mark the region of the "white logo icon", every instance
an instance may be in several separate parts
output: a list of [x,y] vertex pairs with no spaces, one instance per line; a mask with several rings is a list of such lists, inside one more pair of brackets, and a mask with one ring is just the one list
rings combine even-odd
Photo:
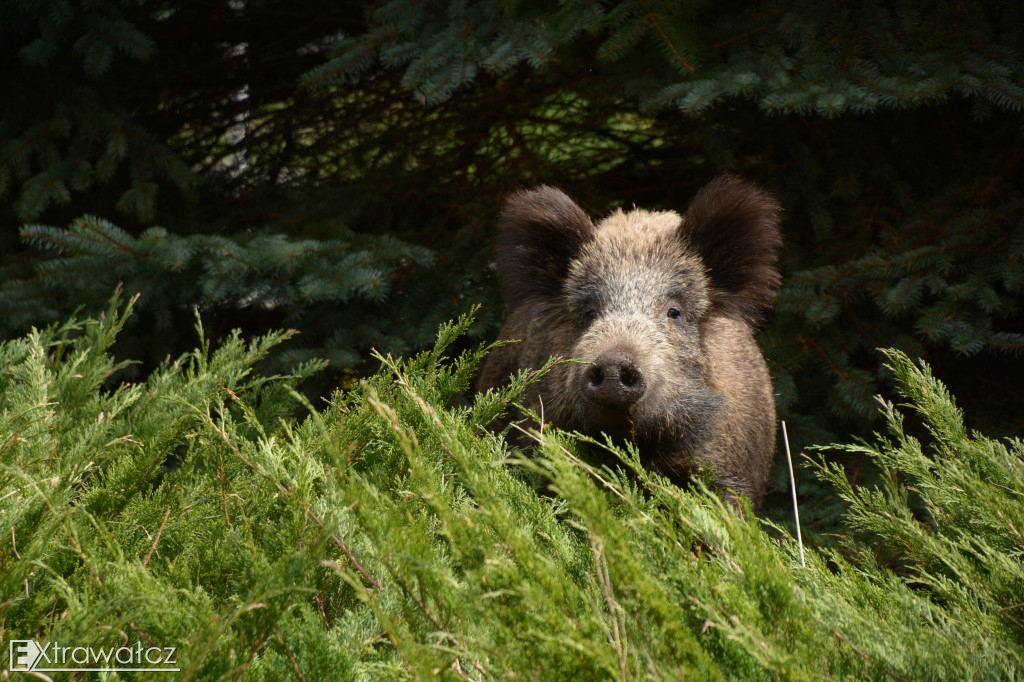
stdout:
[[12,640],[10,643],[10,670],[15,671],[32,671],[41,654],[41,648],[32,640]]

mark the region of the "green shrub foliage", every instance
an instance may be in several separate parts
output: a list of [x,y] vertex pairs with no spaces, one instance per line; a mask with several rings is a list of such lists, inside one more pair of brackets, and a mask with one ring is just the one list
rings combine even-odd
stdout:
[[[880,487],[854,486],[837,466],[822,458],[815,470],[848,504],[849,541],[844,551],[808,548],[804,567],[795,541],[779,528],[737,512],[699,485],[684,491],[643,471],[635,452],[616,452],[620,467],[594,465],[593,444],[550,429],[532,430],[537,445],[527,453],[485,429],[538,375],[522,374],[508,389],[459,402],[486,347],[446,357],[446,348],[471,325],[467,317],[441,330],[433,348],[407,361],[380,355],[378,373],[317,407],[295,389],[320,366],[305,364],[286,376],[262,377],[251,366],[286,337],[277,333],[247,343],[236,335],[214,350],[199,326],[199,348],[163,365],[142,383],[111,388],[107,379],[119,368],[108,351],[129,310],[113,304],[103,317],[39,330],[0,346],[0,628],[6,639],[58,640],[65,646],[117,646],[126,642],[178,647],[181,679],[660,679],[1018,679],[1023,668],[1024,445],[971,434],[943,385],[895,350],[888,361],[908,405],[883,404],[886,435],[850,448],[875,460],[885,473]],[[921,437],[910,435],[904,409],[921,421]]]

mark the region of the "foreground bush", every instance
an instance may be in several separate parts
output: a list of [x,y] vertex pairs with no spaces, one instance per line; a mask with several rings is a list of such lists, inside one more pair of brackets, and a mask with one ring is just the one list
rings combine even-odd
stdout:
[[[929,436],[923,442],[907,434],[900,411],[885,403],[888,433],[877,445],[846,446],[869,455],[885,472],[880,490],[852,486],[837,467],[819,462],[817,473],[849,503],[848,524],[859,533],[842,551],[809,548],[804,567],[796,543],[785,532],[742,518],[705,490],[684,491],[641,471],[634,453],[620,453],[628,473],[594,466],[573,438],[544,429],[531,459],[484,429],[534,377],[525,374],[507,391],[459,404],[485,348],[449,361],[441,354],[469,321],[442,329],[434,349],[407,362],[382,357],[380,371],[356,389],[319,408],[306,403],[294,387],[318,367],[307,365],[289,377],[261,377],[251,368],[284,333],[248,342],[235,337],[213,352],[201,334],[199,349],[161,368],[142,385],[106,386],[117,366],[106,352],[129,312],[112,307],[104,318],[36,332],[0,347],[0,625],[3,637],[94,648],[136,644],[177,648],[181,679],[416,679],[434,676],[469,679],[739,678],[744,679],[1004,679],[1021,677],[1024,623],[1024,447],[968,433],[943,386],[900,354],[890,355],[890,366]],[[166,672],[118,674],[120,678],[168,679]]]

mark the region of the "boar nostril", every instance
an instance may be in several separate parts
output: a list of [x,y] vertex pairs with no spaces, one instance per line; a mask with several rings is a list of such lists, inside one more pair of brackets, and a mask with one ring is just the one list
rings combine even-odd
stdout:
[[629,389],[635,388],[642,380],[642,376],[636,368],[626,365],[620,369],[619,376],[620,383],[625,387]]
[[586,384],[586,387],[591,390],[599,390],[604,380],[604,373],[600,366],[591,366],[586,372],[584,379]]
[[582,392],[587,399],[602,406],[615,407],[627,407],[640,399],[646,390],[646,384],[642,370],[636,366],[629,356],[621,352],[609,352],[601,355],[584,373],[582,380]]

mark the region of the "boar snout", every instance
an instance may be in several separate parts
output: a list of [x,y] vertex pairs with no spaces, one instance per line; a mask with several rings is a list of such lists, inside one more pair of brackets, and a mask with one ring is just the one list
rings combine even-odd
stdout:
[[604,353],[598,357],[594,363],[585,370],[581,382],[582,393],[590,401],[602,407],[628,407],[641,398],[646,391],[647,385],[643,372],[634,362],[632,358],[624,352],[615,351]]

